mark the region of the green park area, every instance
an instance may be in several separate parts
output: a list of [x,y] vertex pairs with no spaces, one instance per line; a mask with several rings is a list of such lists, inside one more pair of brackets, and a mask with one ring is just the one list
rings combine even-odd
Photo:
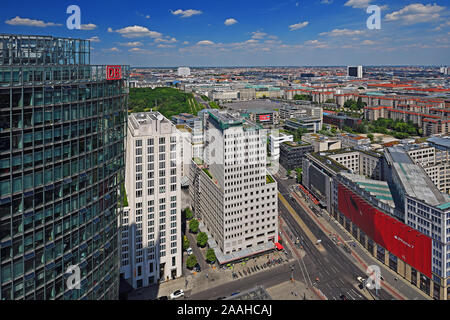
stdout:
[[401,120],[397,120],[382,118],[380,118],[375,121],[370,121],[363,120],[361,124],[354,129],[352,129],[344,126],[343,130],[348,132],[355,133],[359,133],[368,134],[369,138],[374,135],[369,136],[372,133],[378,133],[383,134],[390,135],[398,139],[403,139],[407,138],[411,136],[419,136],[423,134],[422,129],[417,127],[416,125],[411,122],[405,122]]
[[131,88],[129,96],[129,112],[133,113],[138,112],[158,111],[166,117],[170,119],[173,115],[177,115],[181,113],[188,113],[197,115],[198,111],[202,110],[203,106],[197,102],[192,93],[185,93],[175,88],[165,87],[152,89],[150,88]]

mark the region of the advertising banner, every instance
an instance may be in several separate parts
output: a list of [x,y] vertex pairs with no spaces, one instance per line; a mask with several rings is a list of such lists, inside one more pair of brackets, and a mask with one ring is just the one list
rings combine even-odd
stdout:
[[428,277],[431,277],[431,251],[432,247],[431,238],[373,207],[367,202],[345,187],[341,183],[338,186],[338,209],[342,213],[361,229],[365,234],[375,242],[414,268]]

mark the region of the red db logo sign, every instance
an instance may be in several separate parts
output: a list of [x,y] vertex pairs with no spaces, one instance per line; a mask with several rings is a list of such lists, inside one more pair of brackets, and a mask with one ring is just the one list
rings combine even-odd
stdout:
[[108,80],[119,80],[122,78],[121,67],[122,66],[107,66],[106,73],[107,73],[106,78]]

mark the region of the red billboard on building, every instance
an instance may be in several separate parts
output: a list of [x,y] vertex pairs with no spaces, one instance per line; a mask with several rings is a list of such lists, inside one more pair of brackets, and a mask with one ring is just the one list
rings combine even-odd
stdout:
[[268,115],[259,115],[259,121],[263,122],[266,121],[270,121],[271,119],[271,117],[268,113]]
[[375,242],[423,274],[431,279],[432,242],[431,238],[410,227],[394,218],[388,215],[383,213],[374,207],[341,184],[338,184],[338,210],[355,224],[370,238]]
[[112,66],[107,66],[106,69],[106,79],[109,80],[118,80],[122,79],[121,65],[114,65]]

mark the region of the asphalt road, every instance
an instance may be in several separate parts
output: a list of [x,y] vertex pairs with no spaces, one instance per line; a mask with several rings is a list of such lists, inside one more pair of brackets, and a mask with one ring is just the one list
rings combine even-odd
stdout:
[[[334,299],[339,299],[341,294],[345,294],[348,299],[362,300],[366,299],[357,287],[357,276],[366,277],[364,273],[349,259],[348,254],[325,235],[323,231],[319,228],[300,205],[294,200],[289,197],[288,186],[294,183],[294,179],[290,180],[277,179],[279,192],[286,198],[289,203],[311,231],[321,242],[326,251],[323,253],[319,251],[300,228],[284,206],[279,200],[279,210],[281,215],[288,225],[295,237],[299,237],[306,253],[304,260],[307,272],[300,280],[308,284],[310,279],[314,282],[317,276],[320,280],[316,285],[329,300]],[[382,289],[378,291],[378,298],[382,300],[391,300],[393,297],[387,292]],[[375,295],[374,291],[363,289],[370,294]]]
[[[189,300],[214,300],[220,297],[229,297],[232,293],[239,292],[243,292],[251,289],[259,285],[261,285],[267,288],[278,284],[290,280],[291,270],[289,264],[284,264],[280,265],[274,266],[268,268],[264,271],[261,271],[255,274],[249,275],[243,277],[213,288],[194,294],[188,297]],[[299,279],[301,275],[299,268],[295,266],[294,271],[294,278]]]

